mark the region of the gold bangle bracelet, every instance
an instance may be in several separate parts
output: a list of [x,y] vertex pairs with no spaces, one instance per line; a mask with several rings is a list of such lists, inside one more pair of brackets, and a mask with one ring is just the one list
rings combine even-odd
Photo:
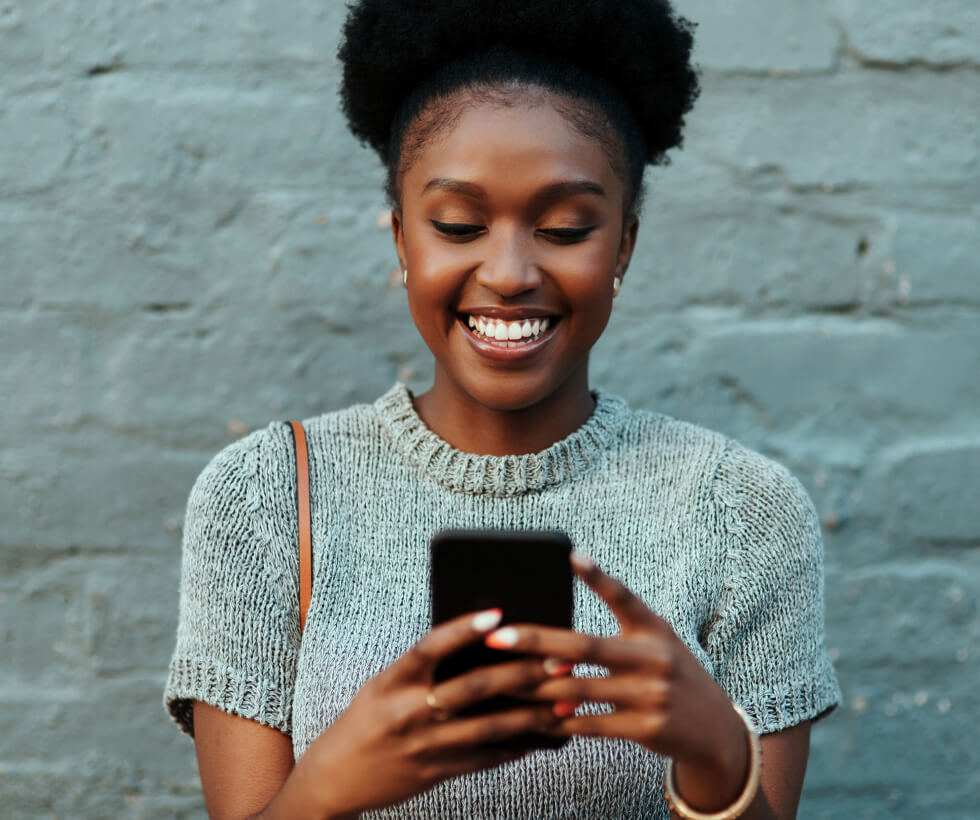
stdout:
[[734,709],[745,724],[748,731],[750,750],[749,770],[743,790],[734,803],[721,811],[710,813],[693,810],[677,793],[673,775],[673,759],[668,759],[664,780],[666,798],[670,808],[685,820],[734,820],[742,815],[755,798],[759,786],[761,769],[761,746],[758,734],[748,714],[739,706],[733,705]]

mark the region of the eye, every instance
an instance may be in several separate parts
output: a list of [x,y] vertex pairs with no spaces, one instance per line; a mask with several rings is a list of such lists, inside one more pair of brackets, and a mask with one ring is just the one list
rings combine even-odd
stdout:
[[538,232],[556,241],[560,244],[572,244],[576,242],[584,240],[595,228],[595,226],[580,228],[564,228],[542,229]]
[[457,239],[467,239],[475,237],[484,230],[484,226],[465,223],[447,223],[438,221],[433,219],[431,222],[437,231],[449,237]]

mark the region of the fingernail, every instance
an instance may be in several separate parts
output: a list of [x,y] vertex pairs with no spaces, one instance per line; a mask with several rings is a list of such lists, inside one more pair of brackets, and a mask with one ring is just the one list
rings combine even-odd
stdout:
[[554,703],[553,712],[557,717],[564,718],[573,714],[580,705],[578,702],[558,701]]
[[496,631],[489,635],[485,640],[485,644],[491,648],[506,649],[515,646],[518,640],[518,631],[510,626]]
[[498,625],[502,617],[502,611],[499,609],[493,609],[478,613],[472,620],[472,627],[479,632],[485,632],[490,630]]
[[556,677],[570,674],[574,668],[574,664],[558,658],[547,658],[543,664],[546,674]]
[[596,565],[594,561],[589,557],[582,553],[577,551],[573,551],[570,556],[573,564],[583,571],[587,572],[595,569]]

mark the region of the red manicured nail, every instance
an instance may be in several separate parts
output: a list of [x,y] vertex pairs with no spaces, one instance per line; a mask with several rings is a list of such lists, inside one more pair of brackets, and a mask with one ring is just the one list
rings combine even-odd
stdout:
[[485,640],[485,644],[489,647],[499,649],[508,649],[514,647],[518,640],[518,634],[516,629],[509,627],[498,630],[490,634]]
[[559,701],[554,703],[553,712],[557,717],[564,718],[572,715],[581,704],[577,702]]
[[575,664],[570,662],[563,661],[556,658],[547,658],[544,662],[544,671],[550,676],[558,677],[568,675],[573,671]]

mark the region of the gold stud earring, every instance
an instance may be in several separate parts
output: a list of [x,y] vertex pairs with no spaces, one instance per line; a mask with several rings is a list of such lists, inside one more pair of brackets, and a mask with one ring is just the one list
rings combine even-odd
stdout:
[[406,267],[404,270],[403,268],[403,287],[404,285],[407,289],[407,283],[408,271]]
[[619,293],[622,281],[621,277],[615,276],[613,282],[613,297],[615,298]]

